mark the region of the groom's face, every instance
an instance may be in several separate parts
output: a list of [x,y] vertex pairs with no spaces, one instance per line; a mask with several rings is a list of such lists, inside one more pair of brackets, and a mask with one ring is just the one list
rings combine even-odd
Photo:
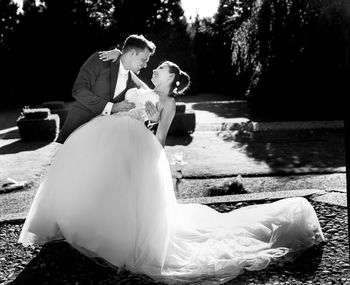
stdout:
[[136,74],[138,74],[142,68],[146,68],[147,66],[147,62],[149,61],[150,55],[151,54],[147,47],[143,50],[133,50],[131,56],[131,70]]

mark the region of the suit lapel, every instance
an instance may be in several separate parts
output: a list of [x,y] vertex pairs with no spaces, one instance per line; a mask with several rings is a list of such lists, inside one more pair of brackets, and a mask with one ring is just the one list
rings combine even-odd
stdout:
[[120,102],[125,100],[125,95],[128,90],[134,87],[136,87],[136,85],[132,79],[131,80],[131,75],[129,72],[127,83],[126,82],[126,87],[116,98],[112,99],[112,101],[113,103]]
[[115,90],[117,81],[118,79],[119,70],[120,60],[116,61],[118,62],[111,62],[110,77],[111,75],[110,82],[110,98],[112,99],[114,95]]
[[126,88],[115,98],[113,98],[114,96],[116,85],[118,78],[119,73],[120,59],[117,60],[119,61],[115,62],[116,63],[111,62],[111,68],[110,77],[111,75],[110,82],[110,90],[111,92],[110,97],[110,101],[116,103],[114,102],[119,102],[124,100],[125,96],[125,93],[130,89],[135,87],[139,87],[137,85],[132,78],[131,74],[129,71],[128,78],[126,85]]

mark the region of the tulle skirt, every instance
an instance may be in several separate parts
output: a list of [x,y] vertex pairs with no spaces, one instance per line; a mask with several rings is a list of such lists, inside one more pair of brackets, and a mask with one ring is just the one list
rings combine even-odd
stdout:
[[245,270],[260,270],[267,267],[272,260],[292,260],[303,251],[324,239],[315,211],[305,198],[290,198],[267,204],[246,207],[226,213],[220,213],[205,205],[177,203],[174,193],[170,167],[164,150],[154,135],[145,127],[143,123],[128,117],[101,116],[94,119],[77,130],[68,138],[57,154],[43,182],[38,190],[18,240],[25,245],[62,238],[86,255],[101,257],[114,266],[125,268],[134,272],[147,274],[157,280],[168,282],[183,282],[220,283],[234,278]]

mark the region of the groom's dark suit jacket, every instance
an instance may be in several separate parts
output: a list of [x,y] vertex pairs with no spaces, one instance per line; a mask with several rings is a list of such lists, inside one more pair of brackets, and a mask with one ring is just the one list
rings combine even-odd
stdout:
[[72,106],[71,109],[56,141],[63,144],[67,137],[76,129],[93,118],[101,114],[108,102],[116,103],[124,100],[126,91],[131,88],[140,87],[134,81],[129,73],[126,89],[115,99],[113,99],[115,89],[118,78],[119,68],[120,62],[104,61],[100,60],[98,53],[93,53],[81,67],[78,75],[73,87],[72,95],[76,100]]

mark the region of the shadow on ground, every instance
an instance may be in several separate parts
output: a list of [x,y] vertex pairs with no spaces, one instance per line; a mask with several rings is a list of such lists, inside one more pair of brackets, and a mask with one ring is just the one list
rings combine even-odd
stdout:
[[127,271],[123,271],[118,273],[117,268],[109,266],[104,262],[100,260],[98,263],[86,257],[72,247],[64,241],[53,241],[45,244],[37,255],[29,263],[16,278],[11,284],[86,284],[120,284],[124,282],[128,284],[149,284],[154,283],[148,276],[133,274]]
[[166,146],[170,146],[181,145],[186,146],[190,144],[193,140],[193,137],[191,135],[183,136],[177,136],[173,135],[175,136],[168,136],[166,140]]
[[[135,274],[128,271],[124,271],[118,272],[117,268],[110,266],[101,260],[94,261],[86,257],[73,248],[65,241],[50,242],[45,244],[37,255],[29,263],[11,284],[87,284],[120,284],[124,282],[128,284],[162,284],[154,281],[147,276],[139,274]],[[245,281],[252,277],[256,278],[261,275],[259,281],[264,281],[264,277],[268,281],[269,272],[273,273],[282,271],[286,274],[289,274],[300,281],[304,281],[316,272],[322,259],[323,250],[322,246],[314,246],[305,252],[293,263],[289,263],[282,265],[273,265],[264,270],[265,274],[258,274],[255,272],[247,272],[226,284],[246,284]]]
[[0,134],[0,139],[15,139],[20,138],[19,130],[17,129],[9,131],[8,131],[2,134]]
[[0,110],[0,130],[9,128],[14,127],[17,125],[16,122],[21,112],[21,109],[17,108],[12,108],[14,109],[9,108],[11,109],[4,109]]
[[232,94],[223,94],[203,93],[199,93],[197,94],[193,94],[189,95],[181,96],[176,100],[179,102],[192,103],[205,102],[224,101],[233,101]]
[[195,103],[191,106],[193,110],[204,111],[210,112],[215,114],[220,117],[229,118],[243,117],[247,118],[248,114],[247,103],[243,101],[236,101],[238,102],[220,103],[213,103],[211,102]]
[[306,170],[317,170],[331,168],[345,167],[345,147],[344,134],[342,130],[306,130],[302,131],[266,131],[253,133],[245,132],[222,132],[218,134],[223,140],[233,142],[235,147],[241,148],[247,156],[267,164],[276,172],[280,171],[282,172],[290,170],[296,172]]
[[26,151],[33,151],[41,148],[53,142],[49,141],[38,141],[28,142],[20,140],[19,140],[12,143],[4,145],[5,146],[0,147],[0,155],[7,154],[12,154],[21,152]]

